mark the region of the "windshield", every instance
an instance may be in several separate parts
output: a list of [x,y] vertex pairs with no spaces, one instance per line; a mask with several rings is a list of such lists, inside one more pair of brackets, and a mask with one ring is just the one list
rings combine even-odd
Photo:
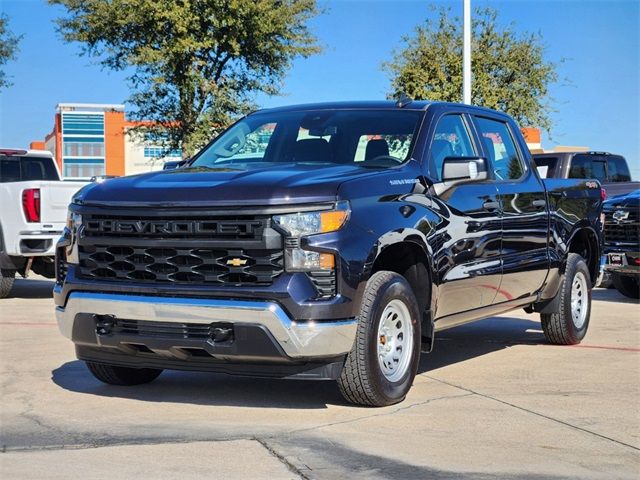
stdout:
[[199,154],[191,165],[197,167],[262,168],[271,164],[293,163],[311,165],[334,164],[356,164],[361,166],[382,168],[396,166],[408,159],[411,152],[413,141],[423,113],[415,111],[383,110],[323,110],[311,111],[258,113],[244,118],[222,134]]

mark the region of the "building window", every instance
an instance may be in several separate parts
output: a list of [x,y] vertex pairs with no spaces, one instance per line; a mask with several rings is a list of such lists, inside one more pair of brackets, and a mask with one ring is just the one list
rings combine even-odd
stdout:
[[63,135],[104,135],[104,114],[90,114],[68,113],[62,113],[62,131]]
[[70,142],[67,140],[64,141],[64,156],[104,157],[104,142],[97,143],[75,142]]
[[149,146],[151,147],[144,147],[144,158],[161,158],[165,157],[180,158],[182,157],[182,153],[181,149],[168,149],[161,147]]
[[72,158],[63,158],[64,170],[64,176],[67,178],[90,178],[94,176],[105,175],[105,167],[103,159]]

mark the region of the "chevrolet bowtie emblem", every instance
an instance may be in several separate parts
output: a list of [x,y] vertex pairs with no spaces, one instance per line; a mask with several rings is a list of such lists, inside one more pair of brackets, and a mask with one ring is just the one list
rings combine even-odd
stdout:
[[229,265],[237,267],[240,266],[245,265],[247,262],[247,260],[245,259],[238,258],[235,258],[227,260],[226,264]]

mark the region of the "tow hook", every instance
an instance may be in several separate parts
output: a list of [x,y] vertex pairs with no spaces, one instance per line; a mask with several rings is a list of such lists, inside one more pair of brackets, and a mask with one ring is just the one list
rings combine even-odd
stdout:
[[231,324],[222,326],[222,325],[215,326],[213,324],[210,329],[210,341],[215,344],[220,343],[226,343],[232,341],[234,337],[233,332],[234,332],[233,327]]
[[100,315],[94,314],[93,318],[96,323],[96,333],[99,335],[107,335],[111,333],[116,322],[114,315]]

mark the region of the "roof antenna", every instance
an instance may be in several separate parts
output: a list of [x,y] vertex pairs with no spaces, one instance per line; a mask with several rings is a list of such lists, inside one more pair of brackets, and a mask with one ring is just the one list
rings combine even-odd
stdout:
[[401,93],[397,96],[398,98],[395,105],[399,108],[403,108],[411,103],[413,100],[412,98],[404,93]]

